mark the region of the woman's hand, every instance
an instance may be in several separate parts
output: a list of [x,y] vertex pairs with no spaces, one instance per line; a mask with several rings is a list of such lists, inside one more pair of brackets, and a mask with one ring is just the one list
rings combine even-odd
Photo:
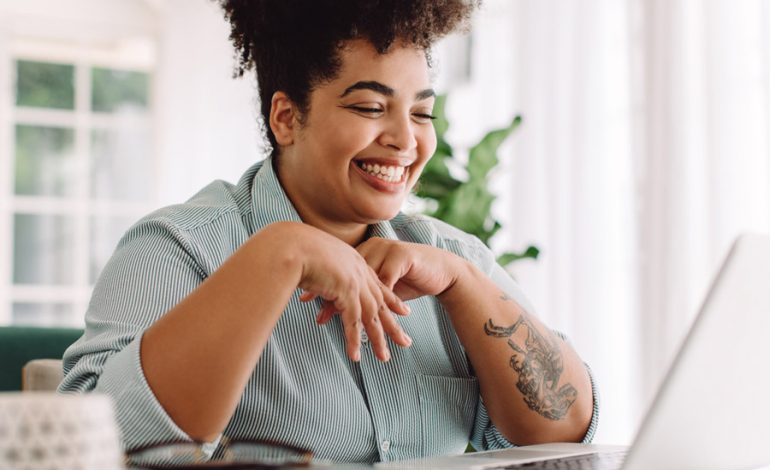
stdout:
[[324,305],[316,318],[319,324],[327,323],[337,311],[340,315],[345,333],[348,356],[355,361],[360,361],[361,329],[365,329],[378,358],[384,362],[391,358],[384,334],[391,337],[395,343],[403,347],[411,346],[411,340],[395,320],[391,312],[403,315],[409,314],[409,308],[387,287],[379,280],[375,272],[355,249],[329,234],[305,224],[292,224],[290,236],[299,236],[297,241],[302,253],[301,259],[302,269],[299,287],[305,290],[299,299],[306,302],[318,297],[324,299]]
[[358,246],[357,250],[376,273],[383,284],[390,289],[403,300],[409,300],[425,295],[438,296],[452,287],[457,280],[460,269],[464,260],[456,255],[432,246],[373,237]]

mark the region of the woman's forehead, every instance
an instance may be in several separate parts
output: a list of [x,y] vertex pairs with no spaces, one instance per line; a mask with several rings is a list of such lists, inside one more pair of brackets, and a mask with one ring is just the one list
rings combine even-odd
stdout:
[[401,91],[411,93],[430,88],[430,74],[425,51],[419,48],[399,45],[393,45],[387,53],[379,54],[372,44],[364,40],[352,40],[345,44],[340,53],[340,70],[335,80],[331,83],[341,93],[350,90],[351,86],[361,82],[375,82],[387,86],[397,94]]

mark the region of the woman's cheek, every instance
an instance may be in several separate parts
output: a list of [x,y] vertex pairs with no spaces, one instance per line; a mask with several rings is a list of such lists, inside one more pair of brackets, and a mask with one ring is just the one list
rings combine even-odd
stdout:
[[426,156],[426,160],[432,156],[435,152],[437,145],[437,139],[435,131],[432,125],[424,131],[419,134],[418,143],[418,153],[422,156]]
[[347,152],[356,155],[370,147],[372,143],[376,141],[377,137],[377,133],[373,131],[370,127],[358,125],[360,126],[349,126],[340,133],[338,133],[339,137],[337,140],[337,144]]

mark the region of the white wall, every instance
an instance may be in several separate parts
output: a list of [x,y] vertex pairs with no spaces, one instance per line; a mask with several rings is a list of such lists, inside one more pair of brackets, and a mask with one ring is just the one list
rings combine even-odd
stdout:
[[155,92],[158,129],[159,178],[163,182],[159,196],[161,204],[182,202],[214,179],[224,179],[235,183],[249,165],[262,158],[261,139],[257,124],[258,110],[255,81],[249,76],[234,81],[232,74],[234,61],[232,48],[229,42],[229,27],[215,2],[208,0],[170,0],[162,3],[159,18],[159,66]]

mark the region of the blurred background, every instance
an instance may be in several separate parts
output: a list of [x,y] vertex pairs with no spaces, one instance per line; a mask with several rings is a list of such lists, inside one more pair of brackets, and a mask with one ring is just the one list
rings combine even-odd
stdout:
[[[436,88],[447,95],[448,140],[458,151],[458,158],[491,129],[507,126],[518,113],[524,120],[499,151],[490,186],[497,196],[492,210],[503,227],[491,243],[495,251],[520,250],[533,243],[542,251],[539,259],[515,262],[509,268],[548,324],[566,333],[595,373],[603,400],[597,443],[628,443],[734,237],[743,231],[770,231],[770,3],[756,0],[486,0],[470,35],[446,38],[434,51]],[[160,206],[183,201],[214,178],[235,182],[247,167],[263,157],[254,78],[232,79],[233,56],[223,15],[210,0],[0,0],[0,325],[81,326],[92,284],[124,231],[135,219]]]

